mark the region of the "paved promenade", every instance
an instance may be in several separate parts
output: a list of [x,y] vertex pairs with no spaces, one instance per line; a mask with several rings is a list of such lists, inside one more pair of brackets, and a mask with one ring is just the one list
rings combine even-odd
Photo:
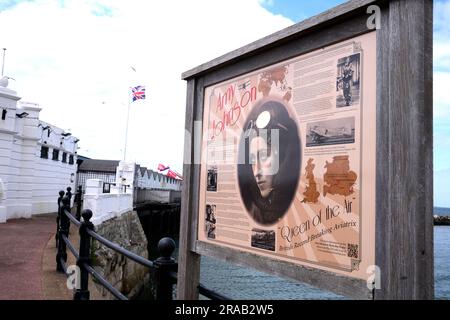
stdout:
[[0,224],[0,300],[39,300],[44,299],[42,261],[44,250],[51,237],[54,236],[56,227],[55,215],[47,215],[43,216],[36,216],[30,219],[24,219],[8,220],[7,223]]
[[[56,272],[56,246],[55,242],[56,222],[56,214],[34,216],[30,219],[21,219],[9,220],[5,223],[0,224],[0,300],[73,300],[73,292],[67,288],[65,274]],[[102,300],[106,299],[90,279],[89,288],[92,300]],[[78,229],[71,227],[69,238],[77,249],[79,241]],[[76,261],[68,249],[68,258],[67,265],[75,265]]]

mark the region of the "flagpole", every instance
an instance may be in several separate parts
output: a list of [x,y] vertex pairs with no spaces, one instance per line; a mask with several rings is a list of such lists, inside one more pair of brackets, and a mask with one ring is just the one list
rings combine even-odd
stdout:
[[130,104],[131,96],[129,92],[128,95],[128,104],[127,119],[126,124],[125,141],[124,152],[123,161],[126,161],[127,142],[128,136],[129,119],[130,109]]
[[[130,89],[129,87],[128,96],[128,104],[127,119],[126,126],[125,139],[124,154],[123,158],[124,157],[123,161],[126,161],[126,154],[127,146],[128,134],[129,120],[130,108],[132,95],[130,92],[131,87]],[[131,69],[135,72],[136,72],[136,69],[132,66],[130,66]]]
[[8,49],[4,48],[3,49],[3,55],[2,70],[2,74],[1,74],[3,77],[4,73],[4,68],[5,60],[6,50]]

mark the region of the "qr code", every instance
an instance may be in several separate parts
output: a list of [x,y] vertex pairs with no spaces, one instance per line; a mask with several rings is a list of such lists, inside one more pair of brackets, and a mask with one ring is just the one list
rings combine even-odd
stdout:
[[359,265],[360,267],[361,260],[357,259],[351,259],[351,268],[352,272],[354,270],[359,270]]
[[353,258],[359,259],[358,258],[358,248],[359,248],[357,244],[349,244],[348,243],[347,250],[348,257]]

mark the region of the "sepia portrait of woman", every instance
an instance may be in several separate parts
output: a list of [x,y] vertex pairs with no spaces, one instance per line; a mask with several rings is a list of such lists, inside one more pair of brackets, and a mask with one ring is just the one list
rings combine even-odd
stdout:
[[275,100],[268,100],[254,107],[245,121],[244,130],[240,141],[238,171],[238,182],[242,199],[249,214],[257,224],[268,226],[277,223],[286,213],[294,199],[298,184],[301,162],[301,147],[298,129],[296,123],[289,114],[286,107],[282,102]]

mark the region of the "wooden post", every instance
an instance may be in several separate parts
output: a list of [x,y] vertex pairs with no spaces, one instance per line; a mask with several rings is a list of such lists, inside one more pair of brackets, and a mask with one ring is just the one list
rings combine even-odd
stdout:
[[196,119],[202,119],[194,116],[199,106],[195,95],[196,83],[195,79],[187,82],[187,95],[186,120],[185,130],[192,135],[185,138],[184,162],[182,195],[180,219],[180,230],[178,268],[178,285],[177,283],[178,294],[177,298],[181,300],[193,300],[198,299],[198,287],[200,275],[200,255],[193,252],[194,244],[196,237],[196,229],[197,221],[198,211],[199,165],[194,164],[195,157],[194,138],[194,123]]
[[378,75],[377,92],[377,188],[376,263],[381,272],[381,288],[375,291],[375,299],[434,299],[433,227],[433,133],[432,52],[432,30],[433,2],[429,0],[396,0],[389,2],[382,12],[382,28],[378,30],[377,57]]

